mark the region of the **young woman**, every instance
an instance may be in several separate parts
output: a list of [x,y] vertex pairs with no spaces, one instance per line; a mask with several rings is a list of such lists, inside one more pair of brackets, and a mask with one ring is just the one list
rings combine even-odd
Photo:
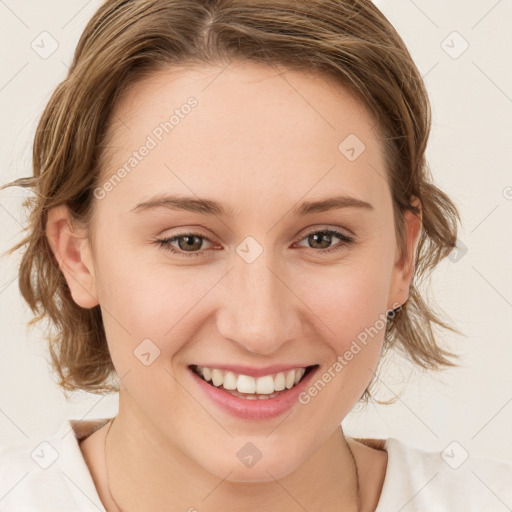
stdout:
[[[430,129],[429,101],[420,75],[396,30],[370,1],[340,0],[108,0],[94,15],[81,37],[67,78],[60,84],[43,113],[34,141],[34,176],[11,183],[33,189],[29,234],[15,249],[26,246],[20,270],[20,289],[39,320],[49,319],[53,328],[48,336],[54,368],[65,391],[120,392],[117,417],[84,422],[69,419],[55,436],[29,454],[22,446],[3,451],[1,458],[0,510],[201,511],[329,511],[499,510],[500,502],[512,504],[512,465],[473,457],[455,470],[439,453],[423,451],[393,439],[358,439],[345,436],[340,424],[355,404],[369,399],[378,363],[392,345],[424,368],[437,369],[454,364],[453,355],[436,343],[432,326],[448,327],[423,300],[414,284],[455,247],[458,212],[449,198],[432,183],[424,156]],[[476,485],[475,474],[490,485],[492,493]],[[109,379],[119,376],[118,388]]]

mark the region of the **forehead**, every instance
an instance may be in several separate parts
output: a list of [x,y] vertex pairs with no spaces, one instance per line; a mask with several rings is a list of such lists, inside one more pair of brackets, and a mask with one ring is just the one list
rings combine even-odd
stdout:
[[125,197],[128,201],[162,191],[169,191],[223,198],[234,207],[237,200],[243,202],[245,194],[264,194],[268,200],[286,201],[288,193],[290,201],[306,195],[321,195],[332,191],[349,193],[367,201],[380,202],[388,191],[382,154],[375,122],[364,106],[346,89],[325,76],[314,73],[280,68],[244,61],[222,66],[200,65],[164,69],[130,88],[115,107],[109,132],[108,157],[105,161],[103,180],[107,180],[123,166],[128,173],[111,194]]

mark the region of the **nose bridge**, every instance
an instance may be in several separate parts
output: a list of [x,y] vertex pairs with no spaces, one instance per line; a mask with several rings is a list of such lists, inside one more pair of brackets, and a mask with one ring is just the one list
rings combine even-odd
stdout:
[[226,284],[226,293],[219,319],[219,331],[226,339],[230,339],[242,345],[249,351],[264,354],[269,354],[275,351],[286,342],[296,337],[299,319],[294,306],[293,294],[282,281],[287,281],[273,268],[272,259],[270,253],[264,252],[251,262],[241,257],[236,257],[234,267],[230,273]]

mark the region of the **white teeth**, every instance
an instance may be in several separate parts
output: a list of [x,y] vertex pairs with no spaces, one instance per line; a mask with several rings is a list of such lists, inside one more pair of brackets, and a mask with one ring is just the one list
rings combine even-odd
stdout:
[[241,393],[255,393],[256,389],[256,383],[254,378],[250,376],[243,375],[239,375],[238,377],[236,389]]
[[285,376],[283,372],[279,372],[276,376],[274,380],[274,387],[275,391],[281,391],[285,389]]
[[274,384],[274,380],[271,375],[261,377],[257,378],[256,383],[256,394],[270,394],[274,392],[275,388]]
[[286,384],[286,388],[289,389],[292,387],[293,387],[295,380],[295,370],[291,370],[287,373],[285,382]]
[[202,370],[204,378],[208,381],[210,381],[212,377],[211,376],[211,370],[209,368],[205,367]]
[[[224,388],[228,390],[232,390],[237,389],[237,378],[233,372],[226,372],[224,376],[223,383]],[[203,374],[204,376],[204,371]]]
[[223,384],[223,376],[221,371],[217,369],[213,369],[211,373],[211,376],[213,384],[217,387]]
[[288,371],[256,378],[241,374],[236,374],[230,371],[223,371],[219,369],[196,366],[195,371],[207,381],[211,381],[215,387],[223,386],[224,389],[232,391],[234,395],[243,394],[244,398],[253,399],[262,399],[276,397],[276,392],[291,388],[297,384],[303,376],[306,370],[305,368],[297,368]]

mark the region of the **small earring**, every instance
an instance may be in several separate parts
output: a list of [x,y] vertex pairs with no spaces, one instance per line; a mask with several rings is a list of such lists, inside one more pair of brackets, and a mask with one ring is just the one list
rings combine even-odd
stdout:
[[398,312],[402,309],[402,305],[401,305],[396,308],[387,312],[387,319],[389,320],[395,317]]

